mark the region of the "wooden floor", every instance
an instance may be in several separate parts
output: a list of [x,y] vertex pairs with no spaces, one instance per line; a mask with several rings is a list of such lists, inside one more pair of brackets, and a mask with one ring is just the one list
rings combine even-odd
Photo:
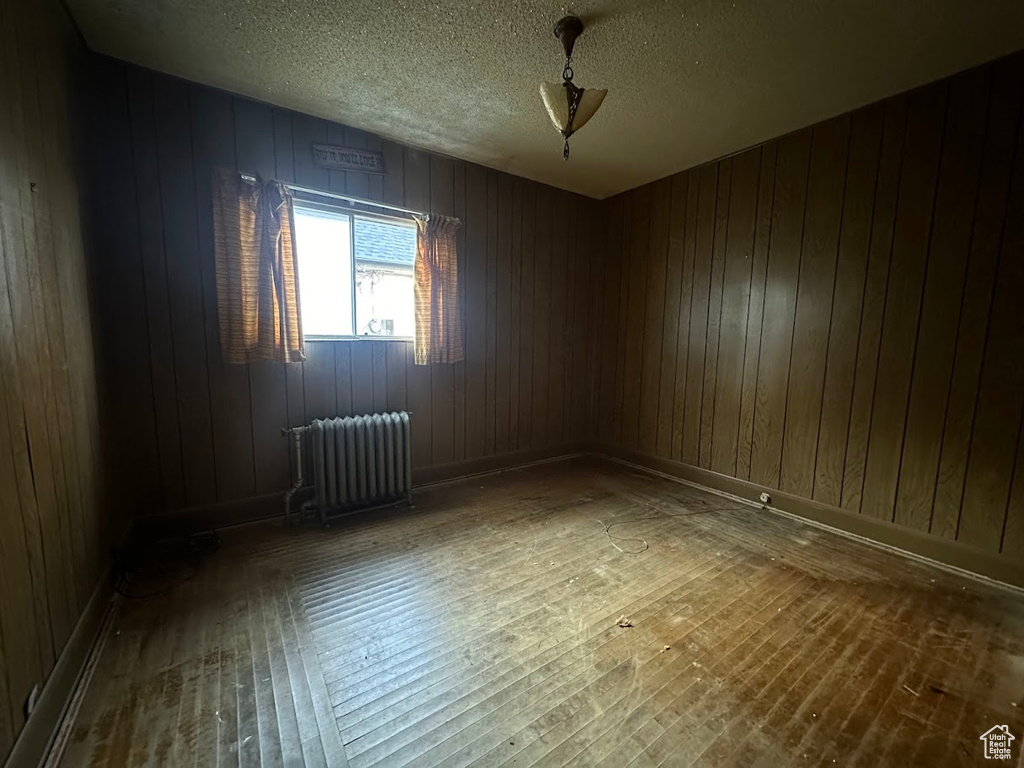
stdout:
[[1024,597],[939,571],[780,516],[598,460],[573,460],[420,492],[416,509],[363,515],[329,530],[258,525],[234,530],[192,578],[155,598],[125,601],[85,698],[62,763],[66,765],[471,765],[866,765],[983,765],[981,733],[1005,722],[1018,737],[1010,765],[1018,765],[1024,734]]

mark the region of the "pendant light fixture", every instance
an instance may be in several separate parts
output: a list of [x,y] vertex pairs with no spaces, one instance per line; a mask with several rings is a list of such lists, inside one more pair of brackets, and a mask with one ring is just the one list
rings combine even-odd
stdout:
[[551,121],[564,138],[563,158],[567,160],[569,156],[569,137],[585,125],[596,112],[607,94],[607,90],[579,88],[573,83],[572,54],[575,41],[583,31],[583,23],[577,16],[566,16],[558,21],[554,28],[554,35],[561,41],[566,57],[563,73],[563,82],[559,84],[545,82],[540,85],[541,96]]

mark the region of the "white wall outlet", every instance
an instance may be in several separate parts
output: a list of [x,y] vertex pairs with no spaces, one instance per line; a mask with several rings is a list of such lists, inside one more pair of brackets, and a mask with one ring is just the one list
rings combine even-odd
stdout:
[[760,503],[767,505],[771,504],[772,499],[770,494],[766,492],[762,492],[759,497]]

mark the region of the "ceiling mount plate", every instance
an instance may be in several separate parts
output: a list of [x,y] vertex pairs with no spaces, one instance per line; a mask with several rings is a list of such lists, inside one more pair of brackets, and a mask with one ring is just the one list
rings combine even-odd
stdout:
[[562,43],[567,58],[571,57],[575,41],[580,34],[582,34],[584,28],[582,20],[575,16],[566,16],[559,20],[555,25],[554,30],[554,34]]

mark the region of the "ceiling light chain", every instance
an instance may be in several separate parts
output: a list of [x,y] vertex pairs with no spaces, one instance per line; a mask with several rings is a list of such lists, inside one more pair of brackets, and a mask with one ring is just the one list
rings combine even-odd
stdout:
[[569,137],[581,128],[593,115],[602,103],[607,91],[599,89],[586,89],[577,87],[573,82],[572,55],[575,40],[583,32],[583,23],[578,17],[567,16],[557,22],[554,29],[555,36],[561,41],[566,57],[562,75],[563,81],[561,85],[550,83],[542,83],[540,87],[542,98],[551,120],[563,137],[563,159],[567,160],[569,156]]

